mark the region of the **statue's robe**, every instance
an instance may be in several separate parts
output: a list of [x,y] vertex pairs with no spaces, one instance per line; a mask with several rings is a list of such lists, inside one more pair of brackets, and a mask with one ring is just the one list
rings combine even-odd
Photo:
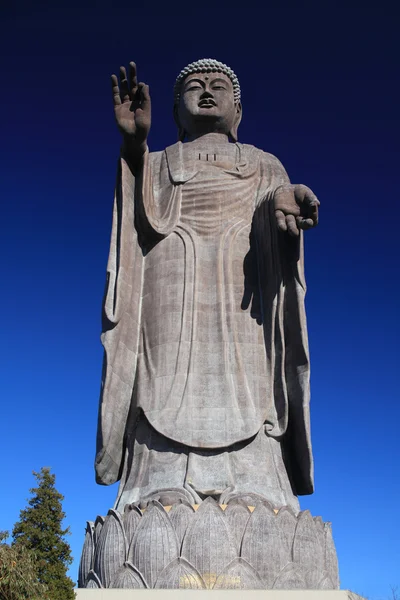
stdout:
[[294,238],[277,230],[272,201],[275,190],[290,180],[277,158],[250,145],[229,144],[229,152],[237,154],[233,163],[220,154],[201,156],[190,152],[191,145],[178,142],[164,151],[145,154],[142,168],[135,174],[123,157],[120,161],[117,180],[111,243],[104,302],[102,342],[105,350],[98,428],[96,466],[97,482],[109,485],[120,478],[126,458],[126,445],[139,414],[144,414],[151,427],[170,440],[194,449],[221,449],[254,437],[263,426],[267,435],[281,442],[286,466],[295,494],[308,494],[313,492],[313,472],[309,418],[309,358],[304,304],[305,286],[303,270],[302,237]]

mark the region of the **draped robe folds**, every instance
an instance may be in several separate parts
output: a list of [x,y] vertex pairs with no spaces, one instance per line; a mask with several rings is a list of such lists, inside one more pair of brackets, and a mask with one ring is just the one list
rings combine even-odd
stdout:
[[169,439],[192,448],[205,449],[225,448],[255,436],[264,425],[268,435],[281,442],[285,464],[296,494],[308,494],[313,492],[313,471],[309,417],[309,356],[304,304],[305,286],[303,270],[302,236],[294,238],[277,230],[272,203],[274,191],[289,180],[283,166],[274,156],[249,145],[236,144],[237,162],[232,170],[185,160],[183,143],[179,142],[163,151],[145,154],[141,171],[135,174],[122,156],[119,163],[103,314],[102,342],[105,350],[98,427],[96,465],[97,482],[108,485],[119,479],[124,465],[126,441],[141,410],[154,429]]

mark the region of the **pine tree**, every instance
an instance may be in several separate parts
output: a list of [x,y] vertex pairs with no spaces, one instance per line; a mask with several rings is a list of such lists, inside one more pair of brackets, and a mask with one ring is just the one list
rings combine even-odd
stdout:
[[55,475],[50,473],[50,469],[44,466],[39,473],[33,471],[38,483],[38,487],[32,488],[30,492],[33,496],[28,500],[28,507],[20,511],[20,519],[13,527],[13,546],[17,547],[22,545],[29,550],[33,550],[35,554],[39,582],[47,587],[49,600],[72,600],[76,597],[73,589],[74,583],[67,575],[67,569],[72,561],[70,546],[63,537],[70,533],[69,527],[63,529],[62,524],[65,514],[62,509],[62,502],[65,498],[55,489]]

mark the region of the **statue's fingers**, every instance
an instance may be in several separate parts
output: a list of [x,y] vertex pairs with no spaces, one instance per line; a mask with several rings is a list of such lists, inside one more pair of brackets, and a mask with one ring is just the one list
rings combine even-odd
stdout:
[[150,97],[149,86],[146,84],[140,81],[139,86],[141,90],[141,93],[143,100],[150,101]]
[[312,219],[314,227],[318,225],[319,216],[318,218],[318,209],[310,215],[311,220]]
[[320,203],[317,197],[309,188],[304,197],[303,205],[307,208],[310,215],[314,214],[318,214],[318,208],[320,205]]
[[311,218],[314,226],[318,224],[318,208],[320,203],[317,197],[310,188],[302,184],[298,184],[300,185],[295,185],[295,196],[296,202],[301,208],[301,212],[303,217],[307,218]]
[[311,189],[306,186],[302,186],[303,188],[303,203],[307,205],[308,206],[314,206],[319,207],[320,203],[317,197]]
[[114,73],[111,77],[111,81],[113,98],[114,106],[120,105],[121,103],[120,91],[118,83],[118,79],[116,75]]
[[295,198],[297,203],[301,205],[305,200],[308,193],[312,193],[312,191],[306,186],[302,184],[295,184],[294,187],[294,192]]
[[132,61],[131,60],[130,64],[129,87],[132,95],[136,93],[138,85],[137,80],[137,70],[136,63]]
[[320,202],[316,198],[315,196],[316,201],[311,202],[308,207],[308,213],[309,219],[310,217],[313,222],[313,224],[315,227],[318,223],[318,208],[320,204]]
[[314,224],[313,220],[309,218],[297,217],[296,220],[297,225],[298,229],[306,230],[311,228],[315,225]]
[[278,228],[282,231],[287,231],[287,227],[286,220],[284,213],[280,210],[276,210],[275,213],[275,215],[277,223]]
[[141,107],[144,112],[146,112],[150,110],[151,104],[151,100],[150,96],[149,87],[148,85],[142,82],[141,81],[138,85],[138,89],[140,90],[140,95]]
[[302,206],[301,213],[304,218],[312,221],[313,226],[316,226],[318,223],[318,212],[319,202],[315,195],[312,192],[310,195],[306,195]]
[[309,187],[302,184],[296,184],[294,187],[294,191],[296,202],[300,205],[304,204],[308,206],[314,204],[320,205],[318,199],[311,189]]
[[130,101],[130,97],[128,83],[125,66],[121,66],[120,69],[120,92],[122,102],[126,102]]
[[299,235],[299,231],[297,226],[295,217],[292,215],[287,215],[286,217],[286,221],[287,229],[288,233],[293,236],[297,236]]

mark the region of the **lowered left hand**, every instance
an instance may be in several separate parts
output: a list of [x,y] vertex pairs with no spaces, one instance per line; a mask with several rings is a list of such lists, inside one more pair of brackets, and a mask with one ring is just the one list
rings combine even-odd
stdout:
[[277,188],[274,194],[274,205],[275,213],[278,229],[288,233],[293,236],[298,236],[301,230],[305,230],[315,227],[318,223],[318,208],[320,203],[311,189],[304,185],[300,184],[285,184]]

